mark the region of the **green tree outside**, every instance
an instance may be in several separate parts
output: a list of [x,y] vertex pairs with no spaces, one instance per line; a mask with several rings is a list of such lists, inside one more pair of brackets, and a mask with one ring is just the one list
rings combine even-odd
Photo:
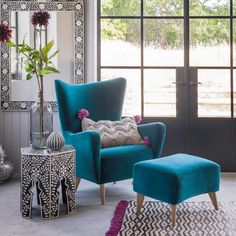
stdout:
[[[153,19],[148,19],[144,21],[144,44],[164,48],[179,48],[183,46],[183,20],[177,20],[163,19],[159,20]],[[193,47],[199,45],[205,46],[209,45],[228,44],[230,40],[230,21],[226,19],[190,19],[190,42]],[[102,22],[101,32],[103,40],[122,40],[136,45],[140,43],[140,19],[104,19]],[[141,0],[101,0],[102,5],[101,10],[101,14],[104,16],[140,16]],[[195,16],[226,16],[230,14],[229,5],[229,0],[190,0],[190,15]],[[183,16],[183,0],[144,0],[144,14],[150,16]]]

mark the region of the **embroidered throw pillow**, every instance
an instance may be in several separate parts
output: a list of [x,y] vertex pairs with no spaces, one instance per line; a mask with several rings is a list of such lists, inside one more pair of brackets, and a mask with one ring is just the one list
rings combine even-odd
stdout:
[[120,121],[115,121],[103,120],[96,122],[86,117],[82,119],[82,130],[84,131],[91,130],[95,130],[99,132],[101,137],[101,143],[102,147],[109,147],[126,145],[139,144],[143,144],[143,142],[142,138],[138,132],[137,127],[137,125],[134,117],[127,117],[123,119]]

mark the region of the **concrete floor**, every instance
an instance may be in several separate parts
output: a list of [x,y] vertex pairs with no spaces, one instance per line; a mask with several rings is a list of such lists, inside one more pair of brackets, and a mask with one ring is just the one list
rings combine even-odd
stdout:
[[[104,236],[109,227],[111,218],[112,218],[115,207],[120,200],[130,200],[135,199],[135,194],[132,190],[131,180],[119,182],[115,184],[106,184],[106,204],[103,206],[100,205],[98,186],[87,181],[82,180],[76,194],[77,211],[75,214],[67,215],[64,206],[61,204],[60,217],[54,220],[41,220],[40,217],[39,208],[34,200],[32,219],[26,219],[22,218],[19,210],[20,198],[20,183],[16,180],[12,180],[0,185],[0,236],[72,236]],[[218,195],[218,200],[223,202],[236,201],[236,173],[223,173],[221,180],[221,189]],[[189,199],[189,201],[209,201],[208,195],[202,195],[197,197]]]

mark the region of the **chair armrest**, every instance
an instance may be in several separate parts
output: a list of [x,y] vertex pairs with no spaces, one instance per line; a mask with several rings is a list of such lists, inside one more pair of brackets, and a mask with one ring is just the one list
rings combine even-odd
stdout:
[[75,133],[68,131],[64,131],[63,134],[65,138],[66,144],[70,144],[71,145],[75,148],[76,152],[76,176],[89,180],[96,183],[99,183],[100,179],[100,150],[101,146],[100,141],[100,136],[98,132],[96,131],[87,131],[76,133]]
[[152,148],[151,146],[153,152],[154,158],[159,158],[163,149],[166,133],[166,125],[160,122],[154,122],[156,123],[152,123],[140,125],[138,126],[138,130],[141,136],[143,137],[148,136],[151,140],[152,144]]

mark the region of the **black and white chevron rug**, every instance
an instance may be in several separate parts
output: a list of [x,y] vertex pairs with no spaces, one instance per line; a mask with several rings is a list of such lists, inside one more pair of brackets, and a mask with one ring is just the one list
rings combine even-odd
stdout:
[[219,203],[219,211],[215,210],[210,202],[186,202],[178,205],[177,210],[177,219],[174,229],[171,225],[171,210],[168,204],[157,201],[150,201],[144,202],[141,212],[138,216],[135,212],[137,210],[135,209],[136,205],[135,201],[121,201],[118,205],[114,214],[109,231],[106,234],[106,236],[177,236],[236,236],[236,202],[223,203]]

